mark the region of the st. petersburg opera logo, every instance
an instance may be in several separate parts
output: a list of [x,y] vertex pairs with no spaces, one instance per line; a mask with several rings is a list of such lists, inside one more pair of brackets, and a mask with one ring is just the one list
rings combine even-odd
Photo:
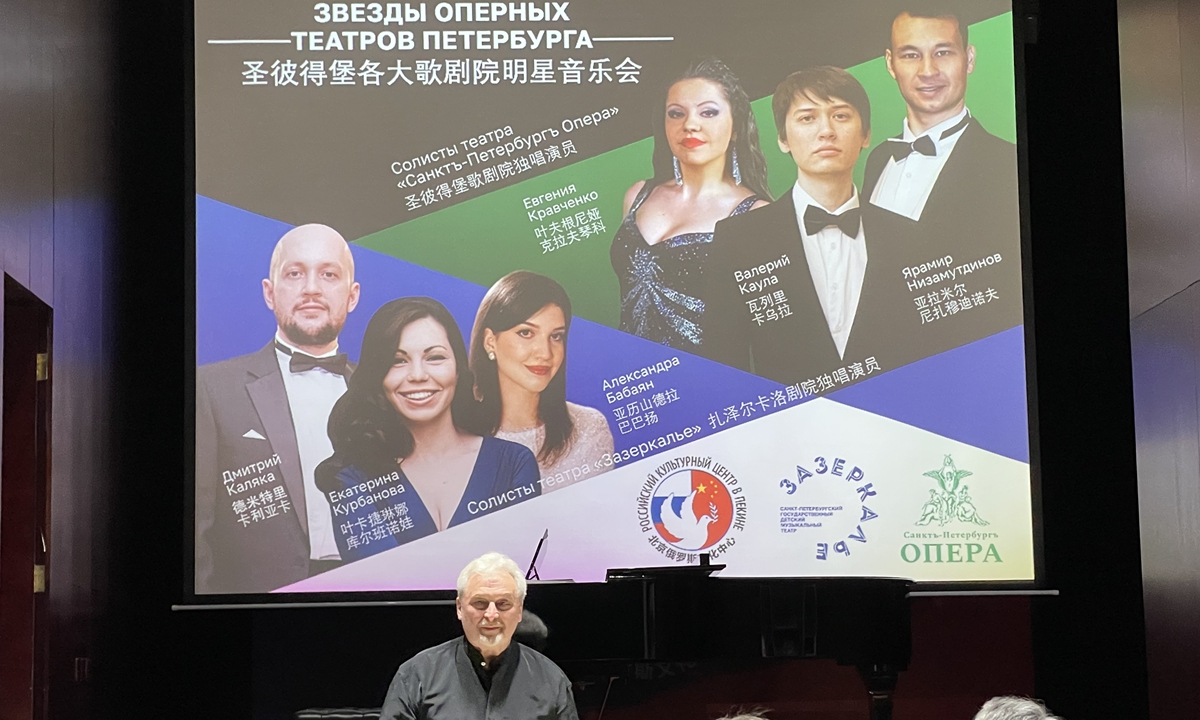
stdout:
[[[920,516],[913,525],[935,531],[931,532],[905,531],[904,539],[926,541],[921,543],[908,542],[901,547],[900,557],[907,563],[981,563],[1004,562],[994,541],[1000,539],[999,533],[974,529],[990,525],[980,514],[969,493],[968,485],[962,481],[974,474],[970,471],[958,468],[950,454],[943,457],[942,468],[927,471],[922,475],[936,481],[938,487],[929,490],[929,497],[921,507]],[[965,531],[954,528],[965,524],[973,527]]]
[[942,467],[922,474],[936,480],[939,488],[930,490],[930,498],[921,509],[921,516],[915,525],[926,526],[936,521],[940,527],[955,520],[986,527],[989,523],[980,516],[968,493],[968,486],[960,481],[974,473],[956,468],[951,455],[945,455]]
[[708,552],[715,559],[729,550],[737,540],[730,535],[731,530],[742,531],[745,527],[747,503],[737,479],[729,469],[707,457],[683,456],[665,462],[649,475],[640,490],[637,501],[637,512],[642,532],[647,534],[647,542],[670,561],[696,563],[699,553]]

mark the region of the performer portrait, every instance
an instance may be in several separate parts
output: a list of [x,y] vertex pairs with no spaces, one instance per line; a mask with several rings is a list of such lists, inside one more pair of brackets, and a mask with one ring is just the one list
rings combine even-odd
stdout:
[[791,191],[769,207],[717,223],[709,280],[714,336],[704,349],[712,358],[786,384],[800,382],[871,357],[884,369],[904,362],[906,343],[896,322],[897,300],[905,288],[899,261],[912,246],[912,221],[861,203],[853,179],[854,166],[870,138],[870,103],[862,84],[843,69],[825,66],[796,71],[779,84],[772,99],[780,150],[792,157],[799,175]]
[[413,297],[389,301],[372,316],[365,331],[359,362],[347,391],[334,407],[327,426],[334,453],[317,468],[317,484],[329,499],[339,549],[345,561],[362,558],[460,524],[540,494],[538,470],[532,451],[518,444],[479,433],[466,348],[459,328],[446,308],[431,298]]
[[863,194],[875,205],[920,222],[922,238],[930,258],[940,255],[953,257],[955,266],[999,254],[1002,260],[964,278],[956,278],[955,297],[989,291],[987,307],[973,306],[971,312],[952,318],[926,317],[937,326],[926,333],[938,349],[946,349],[1015,326],[1023,320],[1016,146],[990,133],[966,105],[968,83],[978,58],[966,24],[945,6],[913,7],[895,16],[885,57],[888,73],[894,78],[907,107],[901,135],[881,143],[870,153],[864,174]]
[[[968,27],[951,12],[913,10],[900,13],[892,22],[890,46],[884,50],[887,72],[894,78],[907,107],[902,134],[878,145],[869,157],[864,178],[864,192],[874,204],[918,221],[950,214],[961,222],[977,216],[980,203],[1008,203],[999,209],[1008,216],[1016,217],[1016,147],[990,133],[972,116],[965,102],[968,80],[976,65],[976,48],[968,43]],[[998,189],[1006,191],[995,199]]]
[[457,583],[456,610],[464,635],[418,653],[399,667],[388,689],[379,720],[455,720],[490,717],[555,720],[578,720],[569,680],[558,666],[539,652],[513,640],[513,634],[522,619],[527,582],[515,561],[494,551],[472,561],[461,571]]
[[613,239],[609,257],[620,284],[620,330],[679,349],[696,353],[704,342],[705,308],[701,294],[715,223],[766,204],[770,198],[766,180],[766,165],[759,146],[758,132],[747,95],[731,70],[721,61],[709,58],[694,63],[670,85],[654,125],[653,178],[636,183],[625,193],[624,219]]
[[348,315],[358,303],[360,288],[354,280],[354,260],[347,242],[332,228],[311,223],[290,230],[276,243],[262,288],[265,303],[277,320],[276,334],[260,351],[198,368],[196,384],[196,592],[250,593],[271,591],[337,565],[340,561],[327,502],[313,481],[316,466],[333,452],[324,428],[333,405],[345,391],[352,368],[338,348],[338,337]]
[[547,276],[519,270],[500,279],[489,289],[479,307],[471,337],[470,364],[475,380],[475,392],[484,429],[497,437],[522,444],[536,454],[542,477],[556,480],[544,486],[546,492],[605,470],[595,470],[595,463],[613,452],[613,436],[601,411],[566,401],[567,346],[571,319],[571,302],[561,285]]

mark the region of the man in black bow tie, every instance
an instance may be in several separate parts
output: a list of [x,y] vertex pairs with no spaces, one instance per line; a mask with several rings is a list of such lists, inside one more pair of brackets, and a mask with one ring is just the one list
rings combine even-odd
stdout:
[[913,10],[900,13],[892,24],[890,45],[885,51],[885,63],[908,107],[902,134],[880,144],[869,156],[864,179],[863,193],[872,203],[915,220],[954,212],[963,221],[976,215],[975,205],[1001,190],[1010,206],[1003,208],[1009,216],[1017,216],[1016,194],[1017,170],[1015,146],[989,133],[970,113],[965,102],[968,79],[975,67],[977,49],[968,43],[968,28],[956,16],[936,10]]
[[873,204],[917,221],[930,257],[951,256],[955,268],[988,258],[996,260],[984,268],[922,289],[927,294],[948,289],[956,296],[974,297],[978,291],[991,298],[983,308],[972,304],[968,313],[945,318],[946,301],[931,308],[925,319],[936,324],[940,350],[1004,330],[1022,323],[1022,301],[1017,160],[1015,145],[988,132],[966,106],[967,83],[976,65],[976,48],[969,43],[969,27],[944,6],[912,7],[894,18],[885,64],[907,106],[902,133],[879,144],[869,155],[864,173],[863,196]]
[[711,331],[706,327],[706,345],[713,358],[786,384],[814,381],[812,386],[830,388],[824,376],[846,378],[840,385],[866,375],[854,371],[872,366],[872,373],[892,368],[906,360],[891,338],[899,330],[890,318],[905,286],[900,264],[911,244],[912,221],[861,204],[853,179],[855,164],[870,138],[870,104],[863,86],[845,70],[819,66],[794,73],[779,84],[772,101],[780,149],[797,163],[797,181],[788,194],[769,206],[717,223],[708,278]]
[[354,261],[348,244],[334,229],[312,223],[292,229],[279,240],[272,255],[268,277],[262,281],[263,299],[277,317],[275,338],[258,352],[198,368],[196,393],[196,592],[246,593],[269,592],[339,564],[328,501],[314,484],[314,468],[333,452],[325,429],[331,408],[346,389],[346,380],[352,368],[338,349],[338,337],[348,315],[359,302],[360,287],[354,280]]

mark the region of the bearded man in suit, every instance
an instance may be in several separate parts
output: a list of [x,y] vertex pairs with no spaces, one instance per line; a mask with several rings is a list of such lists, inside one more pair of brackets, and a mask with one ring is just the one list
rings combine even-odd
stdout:
[[277,243],[262,288],[264,301],[277,320],[276,334],[260,351],[198,368],[196,384],[196,550],[195,585],[197,593],[266,593],[340,564],[328,502],[314,483],[314,468],[333,452],[326,430],[330,410],[346,389],[346,380],[352,369],[338,347],[338,336],[349,314],[358,304],[360,289],[354,278],[354,260],[343,236],[325,225],[311,224],[290,229]]

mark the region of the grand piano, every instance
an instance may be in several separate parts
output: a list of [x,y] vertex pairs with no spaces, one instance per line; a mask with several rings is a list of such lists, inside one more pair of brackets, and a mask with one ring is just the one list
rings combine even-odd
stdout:
[[576,681],[653,677],[657,667],[672,663],[722,664],[779,658],[821,658],[856,667],[865,682],[871,720],[886,720],[892,717],[892,696],[899,673],[907,668],[911,653],[909,580],[888,578],[720,579],[720,565],[609,570],[606,583],[530,583],[525,606],[536,613],[551,631],[545,651]]

